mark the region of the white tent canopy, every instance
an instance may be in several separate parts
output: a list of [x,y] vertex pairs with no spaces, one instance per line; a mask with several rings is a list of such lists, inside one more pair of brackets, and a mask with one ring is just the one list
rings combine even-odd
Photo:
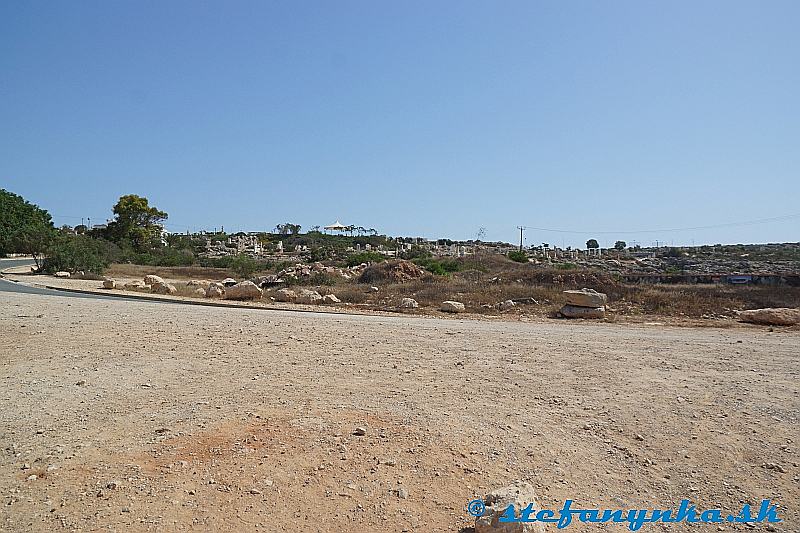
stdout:
[[347,227],[337,220],[335,223],[324,227],[325,230],[342,231],[347,229]]

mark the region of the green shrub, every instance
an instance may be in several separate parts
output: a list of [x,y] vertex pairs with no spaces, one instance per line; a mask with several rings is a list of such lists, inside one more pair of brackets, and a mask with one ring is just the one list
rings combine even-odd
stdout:
[[57,239],[49,249],[47,257],[44,262],[43,269],[47,272],[66,271],[70,272],[81,271],[102,274],[103,270],[119,255],[119,249],[111,243],[104,240],[82,235],[66,235]]
[[250,278],[260,267],[260,263],[251,257],[245,254],[239,254],[232,260],[230,268],[234,270],[241,278]]
[[335,277],[329,274],[323,272],[319,272],[314,274],[308,278],[308,285],[327,286],[331,286],[335,285],[336,281]]
[[516,262],[523,263],[528,263],[528,257],[527,253],[521,250],[516,250],[508,252],[508,258]]
[[355,266],[364,263],[378,263],[383,261],[386,259],[385,256],[376,252],[370,252],[364,252],[353,254],[347,257],[347,266]]
[[428,271],[436,275],[447,275],[453,272],[457,272],[463,269],[463,267],[461,263],[454,259],[444,259],[420,258],[413,261],[416,264],[424,268]]

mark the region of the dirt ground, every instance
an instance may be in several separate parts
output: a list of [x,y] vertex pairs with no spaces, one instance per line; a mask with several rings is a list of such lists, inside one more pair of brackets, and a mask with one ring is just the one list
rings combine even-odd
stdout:
[[[568,498],[587,508],[670,508],[686,497],[702,507],[737,511],[743,501],[757,504],[765,497],[779,503],[783,522],[769,531],[799,531],[800,471],[798,464],[800,397],[800,333],[776,328],[699,328],[555,321],[517,322],[313,314],[0,293],[0,531],[25,531],[458,531],[473,524],[464,504],[517,478],[535,484],[541,508],[558,508]],[[699,528],[645,525],[643,530],[681,531]],[[364,436],[353,435],[359,425],[367,430]],[[576,524],[570,530],[590,531]]]

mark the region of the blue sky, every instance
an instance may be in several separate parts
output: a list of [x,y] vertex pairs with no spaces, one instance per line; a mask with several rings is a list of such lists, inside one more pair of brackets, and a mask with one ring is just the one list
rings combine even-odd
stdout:
[[616,241],[695,243],[780,242],[800,240],[800,219],[682,231],[659,230],[743,222],[800,213],[800,64],[799,1],[708,1],[398,2],[180,2],[1,2],[0,10],[0,185],[50,210],[58,223],[79,224],[81,216],[104,220],[120,194],[139,193],[170,214],[169,229],[265,230],[287,220],[308,227],[340,220],[395,235],[471,238],[484,226],[489,239],[516,241],[518,225],[578,232],[527,231],[526,242],[577,245],[594,236],[604,245]]

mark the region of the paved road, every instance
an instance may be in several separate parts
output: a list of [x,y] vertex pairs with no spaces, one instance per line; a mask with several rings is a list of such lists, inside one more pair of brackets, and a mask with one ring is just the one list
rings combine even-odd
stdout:
[[[43,288],[33,287],[22,284],[9,281],[4,279],[0,279],[0,293],[5,292],[12,292],[29,294],[44,295],[79,298],[106,299],[113,299],[113,296],[107,296],[95,295],[67,292]],[[31,259],[0,259],[0,271],[10,268],[30,265],[34,265]]]

